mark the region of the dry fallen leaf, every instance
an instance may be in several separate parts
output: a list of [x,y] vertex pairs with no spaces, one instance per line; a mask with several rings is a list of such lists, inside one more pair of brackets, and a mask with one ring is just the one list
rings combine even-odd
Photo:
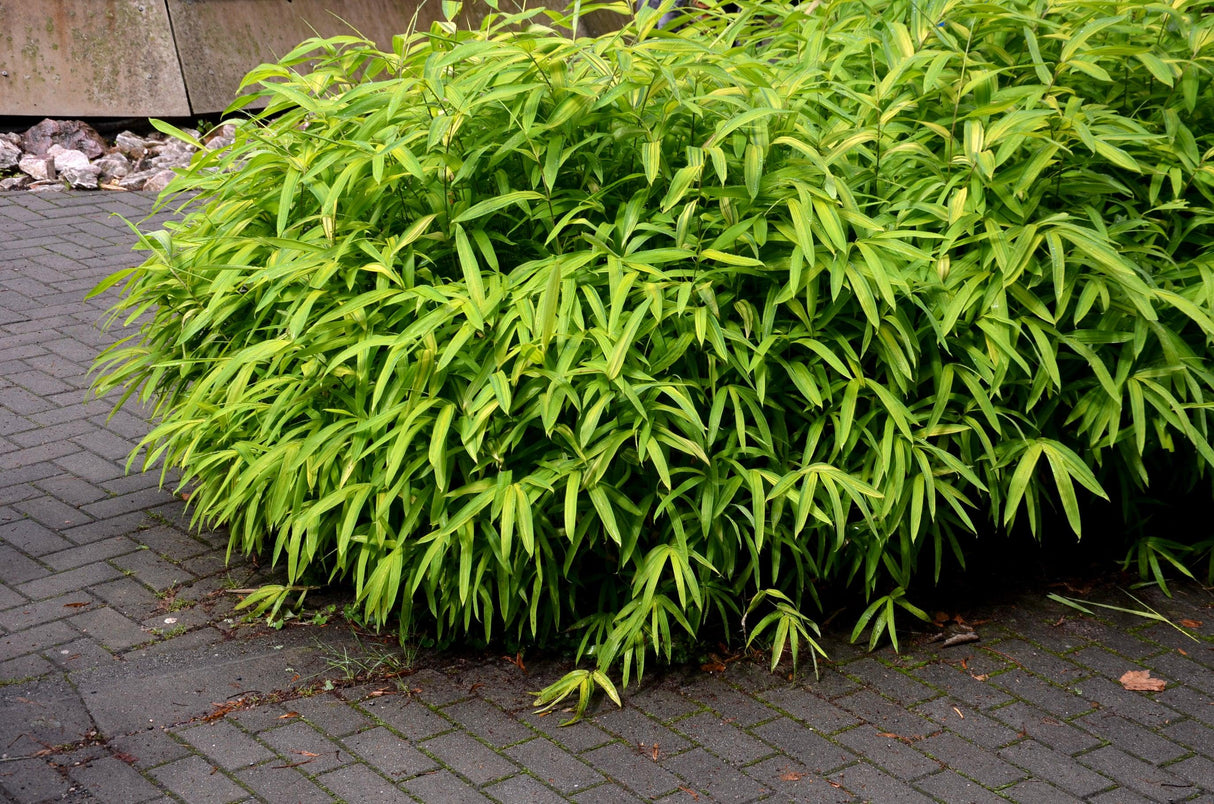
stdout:
[[288,769],[298,767],[309,763],[313,761],[312,759],[308,759],[299,761],[281,764],[274,766],[270,766],[274,769]]
[[87,607],[87,606],[91,605],[91,602],[71,602],[64,604],[64,607],[73,608]]
[[506,661],[516,666],[521,671],[526,674],[527,670],[520,651],[514,657],[506,656],[501,657]]
[[806,775],[802,772],[790,770],[786,770],[779,775],[779,778],[783,781],[799,781]]
[[956,633],[950,636],[943,641],[942,646],[944,648],[954,647],[964,644],[975,642],[980,640],[980,636],[975,632],[971,630]]
[[1151,678],[1149,669],[1139,671],[1128,671],[1120,677],[1119,681],[1126,690],[1137,691],[1149,691],[1156,692],[1163,691],[1166,687],[1166,683],[1163,679]]
[[1201,628],[1204,622],[1191,619],[1182,619],[1178,621],[1180,625],[1186,628],[1195,629]]
[[301,717],[299,713],[294,711],[291,711],[279,716],[277,719],[289,719]]
[[726,665],[743,658],[744,654],[737,652],[732,652],[724,643],[718,642],[718,650],[717,654],[710,654],[710,658],[717,661],[723,661]]

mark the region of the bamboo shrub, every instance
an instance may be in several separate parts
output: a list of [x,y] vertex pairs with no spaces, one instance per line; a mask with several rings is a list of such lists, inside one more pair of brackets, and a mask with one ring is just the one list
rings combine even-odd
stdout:
[[[470,634],[544,643],[568,632],[593,669],[575,671],[540,697],[546,704],[630,677],[708,627],[773,646],[773,658],[818,650],[813,612],[829,598],[860,601],[854,637],[896,638],[895,614],[924,616],[908,595],[913,580],[935,576],[950,553],[964,560],[960,537],[1026,525],[1032,534],[1082,533],[1085,500],[1142,494],[1161,461],[1208,491],[1214,288],[1211,58],[1214,21],[1197,2],[825,2],[810,12],[775,1],[697,11],[674,33],[647,12],[604,37],[570,37],[574,16],[539,10],[491,17],[476,31],[445,24],[399,36],[387,53],[356,37],[312,40],[245,79],[265,106],[242,120],[232,149],[202,153],[168,190],[188,211],[183,221],[140,236],[147,260],[101,284],[121,291],[114,317],[144,324],[99,359],[98,391],[120,388],[153,404],[157,422],[140,447],[144,464],[179,468],[198,522],[227,524],[233,552],[268,554],[295,584],[307,575],[350,583],[368,619],[454,639]],[[1202,535],[1135,546],[1145,574],[1204,555]]]

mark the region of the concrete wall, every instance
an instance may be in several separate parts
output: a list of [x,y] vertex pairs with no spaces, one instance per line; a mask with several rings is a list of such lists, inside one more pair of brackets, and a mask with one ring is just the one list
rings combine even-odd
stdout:
[[[441,2],[408,0],[0,0],[0,116],[91,117],[171,117],[222,111],[231,102],[243,74],[260,63],[273,60],[310,36],[350,33],[352,28],[387,49],[393,35],[405,31],[417,14],[417,25],[424,28],[441,16]],[[470,26],[480,21],[488,7],[468,0],[461,22]],[[564,0],[547,0],[546,5],[561,7]]]

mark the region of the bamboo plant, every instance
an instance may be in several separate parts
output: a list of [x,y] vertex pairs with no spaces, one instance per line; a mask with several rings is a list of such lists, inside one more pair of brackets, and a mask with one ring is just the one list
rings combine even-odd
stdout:
[[[820,651],[814,614],[830,600],[859,600],[854,638],[896,638],[895,617],[922,615],[909,590],[963,552],[961,539],[1020,527],[1039,537],[1079,536],[1088,500],[1141,495],[1162,463],[1208,494],[1214,329],[1213,19],[1199,2],[1102,1],[826,0],[808,12],[783,0],[743,1],[733,10],[687,9],[676,30],[657,24],[671,8],[647,11],[600,37],[573,36],[579,15],[612,7],[493,14],[475,31],[444,23],[398,36],[387,52],[356,36],[311,40],[244,80],[261,109],[241,112],[234,146],[200,154],[167,190],[187,211],[181,221],[139,236],[147,260],[101,283],[120,292],[112,314],[135,332],[100,356],[95,388],[152,404],[156,423],[140,446],[141,466],[179,469],[197,522],[228,526],[232,552],[268,554],[296,585],[306,577],[350,583],[367,619],[453,640],[469,634],[539,643],[572,633],[578,659],[590,662],[541,694],[544,704],[629,680],[707,628],[773,647],[773,659]],[[1135,544],[1145,573],[1200,560],[1211,540]],[[261,594],[262,606],[281,604],[286,587]]]

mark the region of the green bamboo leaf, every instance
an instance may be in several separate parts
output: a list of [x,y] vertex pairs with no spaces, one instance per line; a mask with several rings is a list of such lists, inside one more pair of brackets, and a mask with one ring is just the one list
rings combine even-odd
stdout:
[[501,542],[501,554],[510,562],[512,553],[512,543],[515,526],[517,498],[514,492],[516,486],[512,484],[502,487],[501,492],[501,511],[499,521],[499,534]]
[[560,296],[562,277],[561,260],[551,260],[547,265],[548,277],[537,308],[537,315],[539,327],[540,350],[546,350],[556,331],[557,316],[560,305]]
[[745,150],[743,164],[744,184],[750,198],[754,199],[758,194],[763,173],[765,160],[765,153],[756,143],[748,143]]
[[197,150],[205,150],[205,145],[194,136],[175,126],[163,120],[151,118],[147,121],[157,130],[173,138],[189,144]]
[[1210,338],[1214,338],[1214,317],[1189,300],[1178,294],[1168,290],[1160,289],[1155,291],[1156,297],[1162,299],[1176,308],[1200,327]]
[[767,496],[764,485],[765,481],[761,472],[755,469],[751,469],[745,474],[750,489],[752,505],[752,513],[754,532],[753,538],[756,551],[762,551],[767,530]]
[[481,270],[470,242],[464,229],[461,225],[455,224],[454,233],[460,267],[472,301],[473,307],[478,311],[483,309],[485,302],[485,291],[481,276]]
[[589,495],[608,536],[618,545],[622,545],[623,537],[616,520],[613,506],[602,486],[596,486],[588,490]]
[[[528,209],[525,202],[531,200],[541,200],[545,197],[538,192],[518,190],[496,196],[477,203],[452,218],[452,224],[458,224],[486,217],[507,207],[514,205],[522,207],[523,213],[527,215]],[[456,227],[457,239],[463,231],[462,227]]]
[[511,486],[517,505],[517,520],[520,538],[525,550],[529,556],[534,556],[536,551],[534,523],[534,516],[530,498],[526,491],[521,484],[515,484]]
[[1113,16],[1092,20],[1081,27],[1065,44],[1060,55],[1060,62],[1064,63],[1070,61],[1079,50],[1086,44],[1088,39],[1097,33],[1124,20],[1124,16]]
[[1073,58],[1065,63],[1066,68],[1080,72],[1093,79],[1100,82],[1109,83],[1113,81],[1113,79],[1109,72],[1095,62],[1087,59],[1077,58]]
[[429,462],[433,470],[437,487],[441,490],[447,489],[447,439],[450,426],[456,410],[455,403],[449,402],[444,405],[435,418],[429,446],[428,456]]
[[295,198],[296,190],[302,173],[291,167],[286,173],[279,196],[276,229],[277,236],[281,237],[287,229],[288,222]]
[[671,181],[668,189],[660,204],[660,209],[664,212],[669,210],[681,201],[691,187],[700,180],[703,164],[698,165],[687,165],[677,171]]
[[617,706],[622,708],[622,702],[619,693],[614,684],[602,671],[594,670],[591,675],[592,679],[608,696]]
[[1056,389],[1062,390],[1062,379],[1054,351],[1054,346],[1049,335],[1042,327],[1030,320],[1025,320],[1024,325],[1033,339],[1037,350],[1037,355]]
[[1004,509],[1003,523],[1005,527],[1011,524],[1021,501],[1027,490],[1037,463],[1044,450],[1043,444],[1038,443],[1030,443],[1022,453],[1009,483]]
[[1132,377],[1127,382],[1126,386],[1131,408],[1132,426],[1135,438],[1135,447],[1139,456],[1143,455],[1146,445],[1148,421],[1146,415],[1143,388],[1136,378]]
[[640,351],[635,341],[638,331],[648,312],[650,302],[647,297],[630,315],[622,333],[619,339],[614,346],[606,367],[606,375],[608,379],[616,379],[622,370],[625,360],[631,350]]
[[1077,536],[1081,536],[1081,523],[1077,499],[1073,490],[1072,478],[1079,481],[1086,489],[1107,500],[1107,495],[1092,472],[1076,453],[1056,441],[1042,442],[1042,448],[1050,464],[1052,473],[1070,526]]
[[1154,53],[1143,51],[1133,55],[1148,69],[1155,78],[1168,87],[1173,87],[1176,76],[1174,68]]
[[706,150],[724,141],[731,134],[738,129],[758,122],[771,117],[790,114],[788,110],[773,108],[754,108],[740,114],[727,116],[718,124],[712,136],[708,138],[704,146]]
[[645,449],[647,454],[657,470],[660,478],[662,482],[668,490],[672,488],[672,481],[668,465],[660,444],[656,439],[650,438],[645,443]]
[[661,166],[662,144],[661,140],[651,140],[643,143],[640,154],[640,159],[647,185],[652,185],[656,180]]
[[848,382],[845,387],[842,403],[840,408],[839,423],[836,444],[836,449],[843,449],[848,444],[855,413],[859,390],[864,384],[864,380],[859,377]]
[[908,408],[887,389],[879,383],[870,381],[862,381],[865,387],[876,395],[900,432],[908,439],[913,439],[912,427],[913,429],[912,419],[913,415]]
[[870,325],[876,328],[880,326],[880,314],[871,289],[862,273],[849,263],[846,267],[844,273],[848,281],[848,286],[854,295]]
[[582,472],[575,470],[568,473],[564,501],[564,525],[567,536],[572,539],[576,533],[578,498],[581,488]]
[[1102,139],[1094,139],[1093,144],[1095,152],[1119,167],[1138,173],[1144,172],[1135,159],[1128,152],[1114,146]]
[[833,246],[832,253],[844,251],[847,245],[847,240],[843,228],[841,219],[835,206],[829,202],[814,196],[811,201],[819,223],[825,232],[829,243]]
[[700,256],[704,259],[710,260],[732,266],[753,267],[763,267],[764,263],[760,260],[742,255],[728,253],[712,248],[708,248],[701,251]]
[[1038,41],[1034,32],[1030,27],[1024,26],[1022,30],[1033,64],[1035,72],[1040,83],[1047,86],[1053,84],[1053,77],[1043,60]]

